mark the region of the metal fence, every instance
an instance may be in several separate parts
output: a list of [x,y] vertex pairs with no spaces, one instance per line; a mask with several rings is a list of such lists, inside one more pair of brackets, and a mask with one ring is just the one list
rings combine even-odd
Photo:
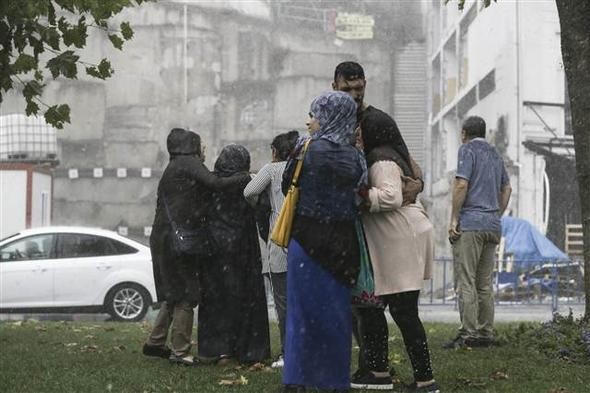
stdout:
[[[494,273],[493,284],[496,304],[500,306],[537,305],[545,305],[555,312],[560,305],[578,305],[584,303],[583,260],[577,259],[558,261],[521,261],[509,259],[511,260],[497,260]],[[437,258],[434,263],[432,279],[426,282],[421,294],[420,304],[433,305],[455,305],[457,301],[454,289],[453,268],[453,258]]]

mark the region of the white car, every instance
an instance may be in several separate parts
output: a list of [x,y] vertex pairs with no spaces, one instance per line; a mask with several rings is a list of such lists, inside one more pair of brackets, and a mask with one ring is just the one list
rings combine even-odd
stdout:
[[35,229],[28,229],[0,241],[0,313],[29,312],[107,312],[114,320],[131,321],[141,320],[156,297],[150,249],[146,246],[107,230],[78,227],[46,227]]

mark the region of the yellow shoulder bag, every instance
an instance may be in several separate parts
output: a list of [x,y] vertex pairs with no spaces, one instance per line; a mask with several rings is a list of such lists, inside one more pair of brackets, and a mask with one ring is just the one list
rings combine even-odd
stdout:
[[304,145],[302,157],[297,163],[290,187],[286,196],[278,217],[273,228],[271,236],[271,241],[281,247],[287,247],[290,240],[292,227],[295,211],[299,196],[299,188],[297,184],[300,174],[305,156],[310,140],[308,140]]

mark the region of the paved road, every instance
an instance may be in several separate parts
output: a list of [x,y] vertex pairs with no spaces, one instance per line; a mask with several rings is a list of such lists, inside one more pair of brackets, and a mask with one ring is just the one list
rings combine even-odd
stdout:
[[[539,305],[537,304],[530,305],[500,305],[496,307],[495,316],[495,321],[500,322],[535,321],[541,322],[550,320],[552,316],[550,305],[546,304]],[[29,319],[44,320],[92,321],[103,321],[108,320],[108,316],[104,314],[0,314],[0,321]],[[423,321],[453,323],[459,323],[458,311],[452,303],[447,305],[420,305],[420,314]],[[568,314],[571,307],[575,317],[581,316],[584,311],[584,307],[581,303],[574,305],[561,305],[558,311],[563,314]],[[269,307],[269,318],[275,322],[276,318],[272,303]],[[147,321],[153,321],[157,312],[152,310],[147,314]]]
[[[542,304],[544,305],[504,305],[496,306],[495,311],[495,321],[500,322],[535,321],[541,322],[551,320],[552,316],[550,305]],[[420,305],[420,317],[425,321],[455,323],[459,323],[458,311],[454,306],[432,305]],[[560,306],[557,312],[568,315],[570,306],[576,318],[580,316],[584,313],[584,306],[579,304],[568,306]]]

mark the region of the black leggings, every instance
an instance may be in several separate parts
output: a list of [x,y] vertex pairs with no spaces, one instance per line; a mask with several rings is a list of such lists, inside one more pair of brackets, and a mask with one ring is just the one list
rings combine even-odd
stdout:
[[[424,329],[418,313],[418,307],[419,291],[410,291],[395,294],[382,296],[383,301],[389,308],[391,315],[401,332],[412,367],[415,381],[428,381],[433,379],[432,369],[428,345]],[[359,356],[359,369],[381,372],[388,371],[388,326],[383,310],[376,308],[366,308],[354,307],[353,312],[356,319],[355,336],[360,347]]]

